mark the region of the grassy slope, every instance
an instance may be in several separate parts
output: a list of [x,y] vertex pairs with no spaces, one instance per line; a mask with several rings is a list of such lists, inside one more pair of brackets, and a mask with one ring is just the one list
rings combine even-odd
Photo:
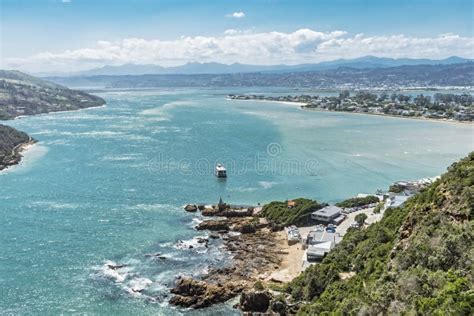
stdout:
[[287,201],[283,202],[275,201],[265,205],[262,210],[261,216],[265,217],[271,220],[277,224],[283,225],[300,224],[304,224],[310,221],[310,214],[315,211],[325,206],[315,201],[301,198],[293,200],[297,203],[296,207],[289,209],[287,206]]
[[[474,298],[472,269],[474,261],[474,225],[472,219],[472,211],[474,207],[474,152],[467,157],[450,167],[447,173],[426,190],[412,198],[401,208],[388,210],[382,220],[364,230],[354,230],[347,234],[343,241],[325,258],[322,264],[312,266],[288,285],[287,290],[295,300],[304,301],[299,313],[312,315],[329,313],[362,314],[384,314],[467,315],[474,309]],[[340,272],[352,272],[356,274],[345,280],[340,279]]]

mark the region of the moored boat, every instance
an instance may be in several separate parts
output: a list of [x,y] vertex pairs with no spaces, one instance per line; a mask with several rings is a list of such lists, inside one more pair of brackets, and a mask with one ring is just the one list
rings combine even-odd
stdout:
[[226,168],[221,164],[217,164],[215,168],[215,175],[219,178],[226,178],[227,176]]

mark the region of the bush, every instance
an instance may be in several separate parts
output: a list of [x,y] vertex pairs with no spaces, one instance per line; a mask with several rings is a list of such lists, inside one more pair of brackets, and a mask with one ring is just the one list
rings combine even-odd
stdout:
[[351,198],[338,203],[336,203],[336,206],[344,208],[347,208],[358,207],[374,203],[378,203],[379,202],[379,198],[375,196],[369,196],[365,197],[361,197]]
[[311,221],[311,213],[322,208],[326,204],[320,204],[316,201],[311,200],[302,198],[298,198],[300,199],[293,200],[296,205],[292,208],[288,208],[288,204],[287,201],[283,202],[277,201],[272,202],[263,206],[261,216],[265,217],[278,225],[284,225],[282,226],[293,225],[298,225],[307,223]]

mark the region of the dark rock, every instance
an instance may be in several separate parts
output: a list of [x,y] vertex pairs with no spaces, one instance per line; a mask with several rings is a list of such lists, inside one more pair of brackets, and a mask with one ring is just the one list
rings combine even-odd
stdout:
[[196,228],[198,230],[202,230],[221,231],[226,231],[226,233],[229,229],[229,225],[227,221],[215,220],[207,220],[209,221],[204,221],[199,224]]
[[219,284],[212,284],[202,281],[189,278],[179,278],[175,286],[170,292],[176,295],[169,300],[170,304],[183,307],[202,308],[207,307],[213,304],[226,301],[235,296],[241,289],[241,287],[233,283]]
[[208,241],[208,239],[206,238],[197,238],[197,242],[200,243],[207,243]]
[[219,212],[220,211],[213,209],[207,208],[203,210],[202,209],[201,214],[204,216],[216,216]]
[[189,204],[185,206],[184,209],[185,211],[190,212],[196,212],[198,208],[196,207],[198,206],[194,205]]
[[113,270],[117,270],[126,266],[127,265],[114,265],[108,264],[107,266],[108,268]]
[[256,228],[255,225],[249,222],[242,222],[244,223],[239,223],[232,226],[231,230],[239,232],[243,234],[255,233],[256,232]]
[[215,234],[211,234],[208,236],[212,239],[218,239],[221,237],[219,235]]
[[205,209],[205,205],[201,205],[203,204],[199,205],[198,204],[198,208],[201,212],[202,211]]
[[157,257],[161,256],[161,253],[154,253],[152,254],[146,254],[143,256],[148,257]]
[[278,299],[276,299],[271,301],[270,306],[271,311],[272,311],[280,315],[280,316],[284,316],[287,315],[287,309],[286,302],[282,300]]
[[259,312],[263,313],[267,311],[269,307],[272,298],[270,294],[266,291],[250,291],[248,292],[242,292],[240,300],[240,307],[243,311],[254,312]]

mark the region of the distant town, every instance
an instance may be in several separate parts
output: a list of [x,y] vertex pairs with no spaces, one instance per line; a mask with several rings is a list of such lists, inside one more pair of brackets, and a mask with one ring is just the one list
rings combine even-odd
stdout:
[[467,93],[459,94],[451,94],[435,93],[433,97],[420,94],[414,97],[402,94],[382,92],[378,94],[362,91],[352,93],[345,89],[336,96],[302,95],[272,96],[258,95],[228,95],[228,98],[234,100],[256,100],[269,101],[302,103],[301,107],[310,109],[371,114],[418,118],[472,122],[474,118],[473,96]]

